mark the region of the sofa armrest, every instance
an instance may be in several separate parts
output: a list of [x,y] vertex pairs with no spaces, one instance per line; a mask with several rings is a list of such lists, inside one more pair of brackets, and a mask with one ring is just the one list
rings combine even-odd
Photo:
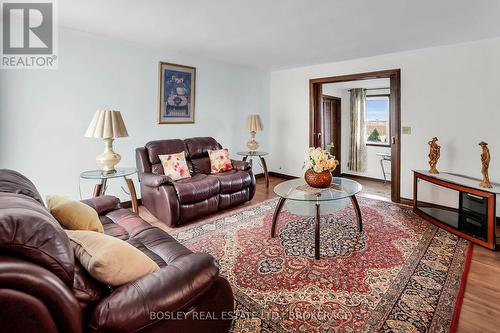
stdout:
[[96,305],[91,317],[90,328],[96,331],[137,331],[146,326],[151,325],[160,320],[151,315],[160,312],[173,312],[185,310],[207,291],[218,277],[219,269],[213,257],[203,253],[192,253],[175,260],[167,266],[136,281],[118,288]]
[[251,168],[251,164],[248,162],[247,161],[231,160],[233,168],[236,170],[243,171],[250,170]]
[[169,177],[164,175],[157,175],[150,173],[144,173],[141,182],[145,185],[151,187],[158,187],[165,184],[172,184],[173,180]]
[[80,201],[91,207],[96,210],[99,216],[105,215],[111,211],[121,208],[120,201],[117,197],[104,195]]
[[[78,333],[82,332],[84,326],[82,312],[79,304],[72,292],[65,283],[50,271],[34,263],[13,257],[5,256],[0,256],[0,285],[3,291],[0,300],[2,307],[0,314],[0,321],[2,325],[2,331],[11,332],[55,332],[50,326],[55,323],[59,332],[71,332]],[[42,305],[42,309],[37,305],[38,301]],[[38,321],[43,318],[43,323]]]

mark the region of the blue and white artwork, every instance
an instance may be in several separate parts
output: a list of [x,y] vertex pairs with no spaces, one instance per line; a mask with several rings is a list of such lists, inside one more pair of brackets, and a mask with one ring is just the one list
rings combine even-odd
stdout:
[[161,62],[160,65],[160,93],[159,124],[170,123],[194,123],[194,109],[195,81],[196,69],[192,67]]

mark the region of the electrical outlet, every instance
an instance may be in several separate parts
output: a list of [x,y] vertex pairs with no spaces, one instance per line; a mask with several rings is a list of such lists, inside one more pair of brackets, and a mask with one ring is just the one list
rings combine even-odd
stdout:
[[402,134],[411,134],[411,127],[409,126],[402,126]]

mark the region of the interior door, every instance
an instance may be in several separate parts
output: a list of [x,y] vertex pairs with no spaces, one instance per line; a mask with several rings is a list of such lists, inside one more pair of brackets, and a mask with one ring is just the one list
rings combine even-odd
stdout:
[[[322,97],[322,137],[321,144],[324,149],[326,149],[327,145],[331,143],[334,145],[330,152],[340,163],[341,151],[341,99],[336,97],[324,95]],[[340,174],[340,166],[334,170],[333,175],[338,177]]]

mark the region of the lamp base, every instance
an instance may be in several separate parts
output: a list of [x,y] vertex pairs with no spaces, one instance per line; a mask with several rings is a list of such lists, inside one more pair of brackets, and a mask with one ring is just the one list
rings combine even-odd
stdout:
[[247,148],[251,151],[256,151],[259,147],[259,143],[255,140],[255,136],[256,132],[252,131],[251,134],[251,138],[247,143]]
[[121,156],[113,151],[112,142],[113,144],[113,138],[104,139],[105,143],[105,149],[103,153],[97,156],[96,162],[102,169],[102,174],[107,175],[112,174],[116,172],[115,167],[121,160]]
[[113,170],[102,170],[101,173],[103,175],[111,175],[117,173],[117,170],[115,169],[111,169]]
[[251,140],[247,142],[247,147],[250,151],[254,151],[258,150],[259,146],[259,143],[254,139]]

